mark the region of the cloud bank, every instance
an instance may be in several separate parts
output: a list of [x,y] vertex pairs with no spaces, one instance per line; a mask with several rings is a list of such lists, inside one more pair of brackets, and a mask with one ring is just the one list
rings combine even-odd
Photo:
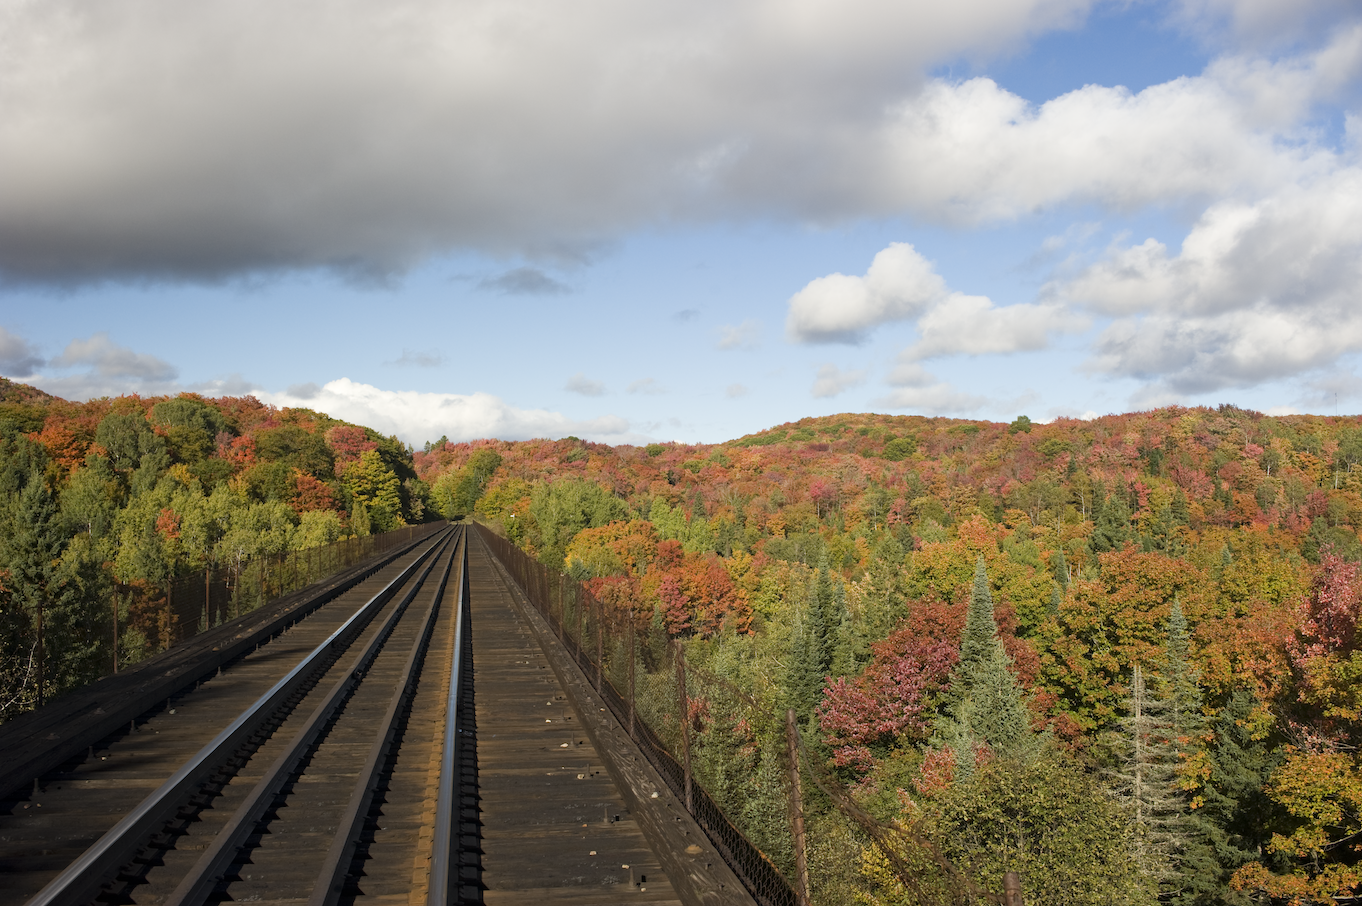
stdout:
[[307,407],[387,433],[394,434],[408,443],[419,444],[445,435],[455,442],[492,437],[508,440],[521,440],[539,437],[554,438],[576,435],[611,444],[645,442],[651,439],[632,431],[627,420],[611,415],[581,421],[545,409],[519,409],[487,393],[457,394],[386,390],[342,378],[325,383],[316,394],[301,399],[288,393],[255,392],[256,397],[273,405]]
[[[132,0],[115,4],[0,2],[0,173],[0,277],[62,283],[155,277],[210,280],[278,269],[324,267],[365,278],[390,274],[451,248],[569,259],[641,225],[779,216],[824,223],[905,214],[946,222],[977,223],[1011,219],[1048,205],[1092,202],[1121,208],[1263,188],[1299,171],[1329,167],[1328,155],[1293,131],[1312,104],[1356,74],[1359,31],[1342,26],[1325,52],[1276,62],[1230,56],[1203,73],[1138,92],[1090,85],[1034,108],[985,77],[955,82],[924,75],[941,63],[1009,51],[1031,36],[1080,23],[1092,0],[971,0],[926,6],[877,0],[802,3],[591,0],[569,5],[516,0],[267,3],[262,0]],[[1186,0],[1188,21],[1276,22],[1282,4]],[[485,280],[485,289],[507,293],[562,293],[569,287],[528,265]],[[1358,19],[1351,10],[1319,0],[1312,5],[1346,23]]]

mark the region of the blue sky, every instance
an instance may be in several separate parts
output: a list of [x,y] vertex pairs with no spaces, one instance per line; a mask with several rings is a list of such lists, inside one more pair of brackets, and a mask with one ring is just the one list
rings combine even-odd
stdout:
[[1232,403],[1269,412],[1362,410],[1362,117],[1362,7],[1348,0],[963,0],[949,5],[871,0],[669,0],[308,2],[131,0],[118,4],[0,0],[0,373],[69,398],[191,390],[309,406],[421,443],[438,438],[582,436],[607,442],[720,441],[808,415],[869,411],[998,419],[1078,417],[1164,405]]

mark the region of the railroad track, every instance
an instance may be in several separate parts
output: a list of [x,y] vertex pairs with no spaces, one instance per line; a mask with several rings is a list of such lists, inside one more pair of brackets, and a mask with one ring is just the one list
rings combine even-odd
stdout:
[[0,814],[0,901],[37,905],[90,903],[181,904],[237,900],[323,904],[358,901],[446,904],[475,898],[477,836],[474,782],[460,761],[473,762],[469,706],[466,541],[462,528],[440,533],[212,677],[170,695],[163,705],[36,782],[32,794],[11,798],[9,814]]

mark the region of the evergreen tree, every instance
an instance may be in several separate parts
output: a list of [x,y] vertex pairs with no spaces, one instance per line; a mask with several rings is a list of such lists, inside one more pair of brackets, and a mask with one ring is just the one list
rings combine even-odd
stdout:
[[1247,895],[1229,892],[1227,883],[1234,870],[1261,857],[1272,835],[1269,829],[1277,809],[1266,791],[1269,778],[1281,761],[1281,753],[1265,734],[1255,734],[1253,718],[1259,704],[1251,690],[1236,689],[1209,727],[1209,775],[1199,791],[1202,804],[1192,815],[1210,858],[1187,875],[1182,902],[1199,905],[1248,903]]
[[[63,556],[69,539],[60,517],[57,500],[47,484],[43,471],[35,463],[18,492],[10,497],[3,516],[3,529],[0,533],[0,562],[8,572],[4,605],[9,631],[18,631],[9,637],[11,648],[6,680],[19,686],[3,689],[1,703],[12,708],[41,703],[53,695],[97,677],[96,661],[99,649],[94,593],[87,595],[80,575]],[[15,655],[28,663],[16,672],[11,658]]]
[[972,769],[975,749],[985,746],[1001,758],[1026,763],[1040,755],[1042,741],[1030,728],[1031,717],[1012,669],[1012,663],[997,635],[996,619],[984,561],[981,556],[977,563],[973,587],[961,643],[960,658],[952,673],[945,714],[938,727],[938,738],[956,752],[957,771],[966,778]]
[[787,691],[790,703],[802,720],[807,720],[820,700],[825,680],[831,668],[835,645],[835,633],[840,628],[842,613],[834,583],[826,563],[820,566],[800,624],[796,629],[787,680]]
[[1089,542],[1093,553],[1107,552],[1120,549],[1130,536],[1130,510],[1122,494],[1114,493],[1111,497],[1105,500],[1097,511],[1094,528]]
[[1180,770],[1199,745],[1204,722],[1196,673],[1190,662],[1188,626],[1179,601],[1175,598],[1170,609],[1165,665],[1156,690],[1149,688],[1142,668],[1135,666],[1125,723],[1126,755],[1120,776],[1122,791],[1131,811],[1135,830],[1133,853],[1146,882],[1168,902],[1191,904],[1200,902],[1209,885],[1217,886],[1221,870],[1205,821],[1189,810],[1188,791]]
[[1180,752],[1186,753],[1194,742],[1194,737],[1203,729],[1202,700],[1196,672],[1190,661],[1190,635],[1185,617],[1179,600],[1175,598],[1171,605],[1169,618],[1165,668],[1162,677],[1166,692],[1165,696],[1168,704],[1170,725],[1176,734],[1176,741]]
[[1167,703],[1148,688],[1143,669],[1138,664],[1133,669],[1126,716],[1123,722],[1125,756],[1117,777],[1119,794],[1126,804],[1132,825],[1131,856],[1143,883],[1153,893],[1175,876],[1176,859],[1182,837],[1185,802],[1176,777],[1177,757],[1169,724]]

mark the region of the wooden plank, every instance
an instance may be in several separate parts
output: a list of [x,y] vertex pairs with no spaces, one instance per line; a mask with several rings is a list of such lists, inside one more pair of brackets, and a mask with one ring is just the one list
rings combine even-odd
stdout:
[[477,734],[478,788],[481,821],[482,877],[485,904],[634,902],[678,904],[682,902],[588,736],[532,633],[516,611],[485,553],[476,545],[470,549],[470,581]]

